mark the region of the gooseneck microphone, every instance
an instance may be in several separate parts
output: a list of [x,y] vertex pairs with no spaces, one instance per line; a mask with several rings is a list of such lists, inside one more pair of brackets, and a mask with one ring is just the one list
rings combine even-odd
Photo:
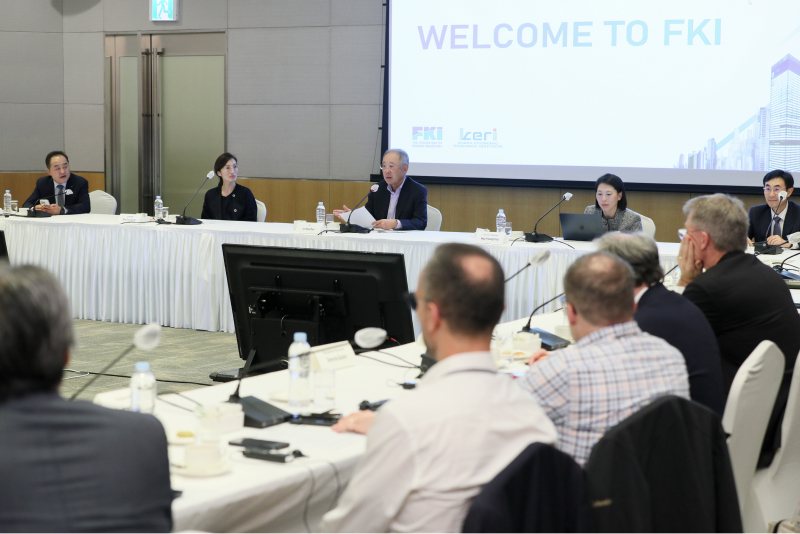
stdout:
[[135,348],[143,350],[152,350],[158,346],[160,342],[161,325],[155,323],[151,323],[140,328],[134,335],[133,343],[98,373],[97,373],[76,392],[68,399],[72,401],[95,381]]
[[214,171],[210,171],[201,185],[185,207],[182,214],[176,217],[176,224],[181,225],[197,225],[202,224],[202,221],[192,217],[186,217],[185,212],[188,207],[199,192],[205,184],[205,181],[211,179],[215,176]]
[[542,308],[548,304],[558,299],[564,295],[564,293],[562,293],[545,302],[539,306],[535,308],[529,317],[527,324],[523,327],[521,331],[526,332],[531,332],[532,330],[530,326],[533,315]]
[[528,263],[511,276],[504,281],[504,283],[507,283],[528,268],[532,266],[536,267],[540,266],[546,262],[549,258],[551,254],[550,248],[545,248],[540,250],[533,254]]
[[371,186],[370,190],[360,202],[356,205],[354,209],[349,212],[349,215],[346,223],[340,224],[340,233],[368,233],[372,230],[361,226],[350,223],[350,218],[352,217],[352,213],[366,200],[370,193],[378,191],[379,185],[375,184]]
[[549,210],[541,217],[538,219],[533,232],[525,234],[525,241],[530,242],[540,243],[553,241],[553,238],[544,234],[539,234],[537,231],[538,223],[547,215],[563,202],[571,199],[573,195],[568,192],[563,195],[560,201]]

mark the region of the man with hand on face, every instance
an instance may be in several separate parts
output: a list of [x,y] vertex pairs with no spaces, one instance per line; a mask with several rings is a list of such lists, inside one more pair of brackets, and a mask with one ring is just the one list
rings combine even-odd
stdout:
[[427,372],[414,390],[383,405],[378,412],[364,411],[344,417],[332,428],[337,431],[368,432],[366,451],[336,509],[326,514],[320,527],[320,531],[361,532],[460,532],[472,498],[530,444],[536,442],[552,444],[556,441],[556,428],[531,396],[517,387],[512,378],[498,373],[490,349],[492,332],[504,309],[504,275],[496,259],[483,250],[470,245],[450,243],[438,247],[421,275],[415,297],[415,306],[428,352],[438,361]]
[[[372,227],[387,230],[424,230],[427,225],[427,189],[423,186],[406,176],[409,166],[409,158],[407,153],[400,149],[388,149],[384,155],[381,167],[384,179],[380,184],[377,191],[369,193],[365,208],[376,220]],[[351,210],[345,205],[343,210],[334,210],[333,214],[346,220],[345,214]]]
[[[30,197],[24,202],[23,207],[44,211],[52,215],[69,214],[81,214],[90,212],[90,199],[88,191],[88,181],[84,178],[71,172],[67,155],[61,151],[53,151],[48,154],[45,161],[48,175],[38,179],[34,190]],[[39,200],[47,200],[49,205],[41,205]]]
[[791,377],[800,346],[800,320],[789,290],[780,275],[753,255],[746,254],[748,220],[742,202],[735,198],[721,194],[694,197],[684,205],[686,235],[682,239],[678,257],[681,277],[675,289],[699,308],[707,318],[717,338],[720,351],[724,386],[726,395],[739,368],[761,341],[771,339],[781,350],[785,358],[785,372],[768,426],[759,461],[759,467],[768,467],[780,443],[780,427],[787,400]]
[[[766,204],[752,207],[749,212],[749,223],[747,233],[748,240],[751,245],[756,241],[766,241],[768,245],[780,245],[784,248],[798,248],[798,245],[791,245],[786,238],[790,234],[800,231],[800,206],[787,199],[792,195],[794,182],[792,175],[782,170],[775,170],[766,174],[763,179],[764,193]],[[785,195],[784,200],[780,200],[781,193]]]

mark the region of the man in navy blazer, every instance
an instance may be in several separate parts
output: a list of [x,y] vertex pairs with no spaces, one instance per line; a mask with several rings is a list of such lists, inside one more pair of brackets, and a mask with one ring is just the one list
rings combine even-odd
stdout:
[[[88,189],[88,181],[84,178],[70,172],[68,156],[63,151],[52,151],[46,157],[46,167],[49,175],[38,179],[34,190],[30,197],[24,202],[23,207],[36,209],[44,211],[53,215],[90,213],[90,199]],[[46,206],[39,205],[39,200],[48,200],[50,204]]]
[[[384,179],[379,185],[378,190],[370,193],[365,207],[376,220],[372,227],[387,230],[424,230],[427,225],[427,188],[406,176],[409,165],[408,153],[401,149],[388,149],[384,155],[381,167]],[[338,216],[350,210],[345,205],[343,210],[334,210],[334,214]]]
[[[782,170],[773,170],[764,176],[763,181],[766,204],[754,206],[749,211],[748,239],[751,243],[755,241],[765,241],[770,245],[782,244],[784,248],[791,248],[791,244],[787,240],[787,236],[800,230],[800,206],[787,198],[792,195],[794,181],[791,174]],[[786,192],[786,199],[781,201],[779,196],[782,192]]]
[[654,240],[643,234],[627,234],[616,232],[605,235],[597,240],[598,250],[613,254],[628,262],[634,270],[636,287],[634,299],[637,305],[633,318],[643,331],[662,339],[679,350],[684,357],[688,371],[691,399],[706,406],[722,417],[726,401],[720,352],[716,336],[707,318],[697,306],[686,298],[666,288],[662,282],[664,274],[659,261],[658,249]]

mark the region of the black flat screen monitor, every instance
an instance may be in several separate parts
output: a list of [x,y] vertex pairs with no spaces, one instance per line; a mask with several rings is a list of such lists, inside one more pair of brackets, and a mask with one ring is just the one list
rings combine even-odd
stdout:
[[0,231],[0,258],[8,258],[8,255],[6,242],[5,238],[4,233],[3,231]]
[[366,327],[384,328],[389,336],[401,344],[414,341],[414,333],[411,312],[405,297],[408,290],[404,258],[401,254],[322,250],[223,244],[222,248],[240,357],[247,361],[242,373],[214,373],[211,378],[221,381],[237,378],[250,370],[268,372],[287,368],[284,363],[295,332],[306,332],[309,344],[314,346],[340,341],[353,340],[355,332]]

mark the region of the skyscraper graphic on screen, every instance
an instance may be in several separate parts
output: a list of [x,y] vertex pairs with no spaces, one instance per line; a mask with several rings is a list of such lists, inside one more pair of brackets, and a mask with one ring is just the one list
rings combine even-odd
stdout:
[[774,65],[771,70],[770,109],[769,164],[769,169],[781,169],[792,172],[800,170],[800,61],[788,53],[787,55]]

